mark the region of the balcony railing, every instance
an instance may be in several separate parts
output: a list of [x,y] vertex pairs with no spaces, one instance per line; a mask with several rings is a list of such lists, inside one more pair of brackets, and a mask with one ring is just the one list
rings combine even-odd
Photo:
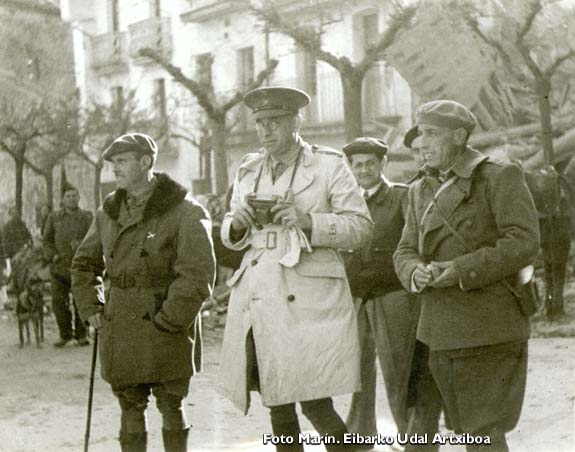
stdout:
[[114,32],[116,33],[108,33],[94,37],[92,43],[91,64],[94,69],[99,71],[104,70],[114,70],[125,66],[127,62],[127,38],[125,33]]
[[139,53],[141,49],[150,48],[161,56],[168,59],[171,58],[173,48],[172,44],[171,23],[169,17],[154,17],[129,25],[130,47],[130,56],[138,63],[145,64],[150,62],[149,59],[141,57]]

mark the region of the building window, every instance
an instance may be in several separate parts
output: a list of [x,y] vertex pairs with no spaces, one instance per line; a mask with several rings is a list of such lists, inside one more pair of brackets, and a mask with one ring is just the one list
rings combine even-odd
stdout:
[[167,120],[167,106],[165,80],[166,79],[160,78],[154,81],[154,107],[157,115],[162,123],[165,123]]
[[109,27],[112,32],[118,32],[120,28],[119,23],[119,0],[108,0],[109,12]]
[[362,17],[363,42],[364,50],[376,43],[378,36],[378,14],[374,13],[375,14],[367,14]]
[[238,56],[238,87],[242,90],[246,89],[254,80],[254,56],[253,47],[249,47],[247,48],[239,49],[237,54]]

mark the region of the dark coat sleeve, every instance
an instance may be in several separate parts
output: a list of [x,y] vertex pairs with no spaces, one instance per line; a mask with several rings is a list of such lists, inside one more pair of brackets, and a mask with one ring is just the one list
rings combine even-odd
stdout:
[[410,187],[408,195],[408,204],[406,221],[399,244],[396,251],[393,256],[394,260],[395,271],[403,286],[406,290],[411,291],[411,276],[417,265],[424,263],[422,259],[419,255],[418,247],[419,241],[419,232],[415,204],[416,191],[420,185],[416,183]]
[[460,284],[463,290],[478,289],[494,283],[505,277],[517,274],[520,270],[533,262],[538,252],[540,239],[537,212],[531,195],[527,187],[521,170],[515,165],[498,166],[485,164],[485,176],[489,182],[489,197],[490,209],[493,216],[499,237],[492,246],[484,246],[472,252],[465,254],[454,259],[454,265],[460,279]]
[[71,265],[72,289],[75,298],[81,318],[85,321],[92,315],[103,310],[103,305],[105,301],[103,279],[104,266],[103,249],[98,226],[99,215],[104,215],[100,210],[91,225],[84,239],[76,251]]
[[207,213],[204,209],[196,205],[187,204],[183,207],[185,211],[180,217],[177,236],[176,255],[173,266],[176,279],[170,284],[167,296],[162,305],[161,309],[156,315],[154,321],[159,328],[172,332],[178,332],[184,330],[193,322],[205,300],[210,296],[214,285],[215,269],[215,260],[211,232],[211,222]]

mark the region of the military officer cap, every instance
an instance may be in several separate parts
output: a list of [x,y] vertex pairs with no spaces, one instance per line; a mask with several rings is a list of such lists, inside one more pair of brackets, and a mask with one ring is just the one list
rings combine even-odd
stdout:
[[420,134],[419,130],[417,126],[415,126],[408,130],[408,131],[405,135],[403,141],[404,147],[412,149],[412,145],[415,140]]
[[103,159],[110,161],[113,156],[127,152],[135,152],[139,156],[150,155],[155,162],[158,150],[156,142],[148,135],[140,133],[128,133],[117,138],[103,153]]
[[436,100],[424,104],[420,106],[417,112],[417,121],[418,125],[431,125],[440,127],[444,127],[452,129],[464,128],[470,135],[477,124],[476,116],[465,106],[457,102],[449,100]]
[[381,161],[388,151],[388,147],[385,141],[383,140],[371,137],[359,137],[344,146],[343,151],[350,161],[351,157],[356,154],[374,154]]
[[253,90],[247,93],[244,98],[244,104],[251,109],[255,119],[283,116],[293,114],[297,114],[299,110],[309,104],[310,98],[308,94],[300,90],[287,87],[262,87]]

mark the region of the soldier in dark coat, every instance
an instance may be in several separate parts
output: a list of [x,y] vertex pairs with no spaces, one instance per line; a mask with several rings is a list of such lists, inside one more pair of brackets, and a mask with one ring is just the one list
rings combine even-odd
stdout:
[[420,364],[417,356],[415,335],[420,308],[413,295],[404,290],[394,271],[393,257],[405,223],[408,187],[403,184],[390,183],[382,174],[387,160],[387,145],[383,140],[362,136],[343,146],[343,150],[349,160],[352,171],[364,194],[374,225],[372,235],[361,250],[349,253],[345,263],[358,318],[361,360],[362,391],[354,393],[346,423],[350,431],[366,436],[377,435],[375,410],[376,376],[376,354],[379,359],[391,411],[400,433],[432,435],[437,432],[441,406],[439,393],[428,371],[424,373],[425,361]]
[[[527,340],[529,336],[528,313],[517,282],[521,270],[532,263],[537,254],[539,243],[537,212],[521,171],[516,165],[494,160],[466,146],[467,140],[476,123],[475,117],[464,105],[451,101],[435,101],[423,105],[418,112],[418,127],[421,133],[421,148],[428,167],[437,171],[436,178],[430,173],[413,184],[409,193],[409,206],[406,224],[394,258],[396,271],[404,287],[417,294],[422,304],[417,338],[429,348],[429,364],[434,379],[438,385],[449,420],[456,432],[489,438],[491,452],[508,451],[505,433],[513,429],[518,422],[524,396],[527,371]],[[481,446],[469,444],[467,451],[483,450]]]
[[[123,451],[137,452],[146,451],[146,409],[150,392],[154,394],[163,419],[163,438],[165,450],[172,452],[187,452],[188,425],[183,404],[191,377],[200,364],[200,309],[204,300],[210,296],[214,281],[215,263],[211,238],[211,222],[205,209],[187,193],[186,189],[164,174],[152,172],[158,147],[148,135],[133,133],[118,138],[104,153],[104,158],[112,162],[119,188],[108,196],[96,216],[85,239],[76,252],[72,267],[73,290],[78,302],[80,315],[100,331],[100,356],[102,377],[110,383],[121,407],[120,443]],[[104,268],[109,278],[109,288],[105,294],[102,279]]]
[[86,329],[78,313],[75,300],[71,300],[74,311],[74,329],[72,323],[72,313],[70,305],[71,283],[71,276],[70,269],[74,253],[89,229],[93,216],[91,212],[79,208],[79,191],[70,184],[66,184],[63,189],[60,210],[48,215],[43,231],[43,245],[44,257],[50,264],[52,300],[52,308],[58,325],[60,338],[53,346],[62,347],[74,338],[78,341],[78,345],[89,345],[86,336]]

